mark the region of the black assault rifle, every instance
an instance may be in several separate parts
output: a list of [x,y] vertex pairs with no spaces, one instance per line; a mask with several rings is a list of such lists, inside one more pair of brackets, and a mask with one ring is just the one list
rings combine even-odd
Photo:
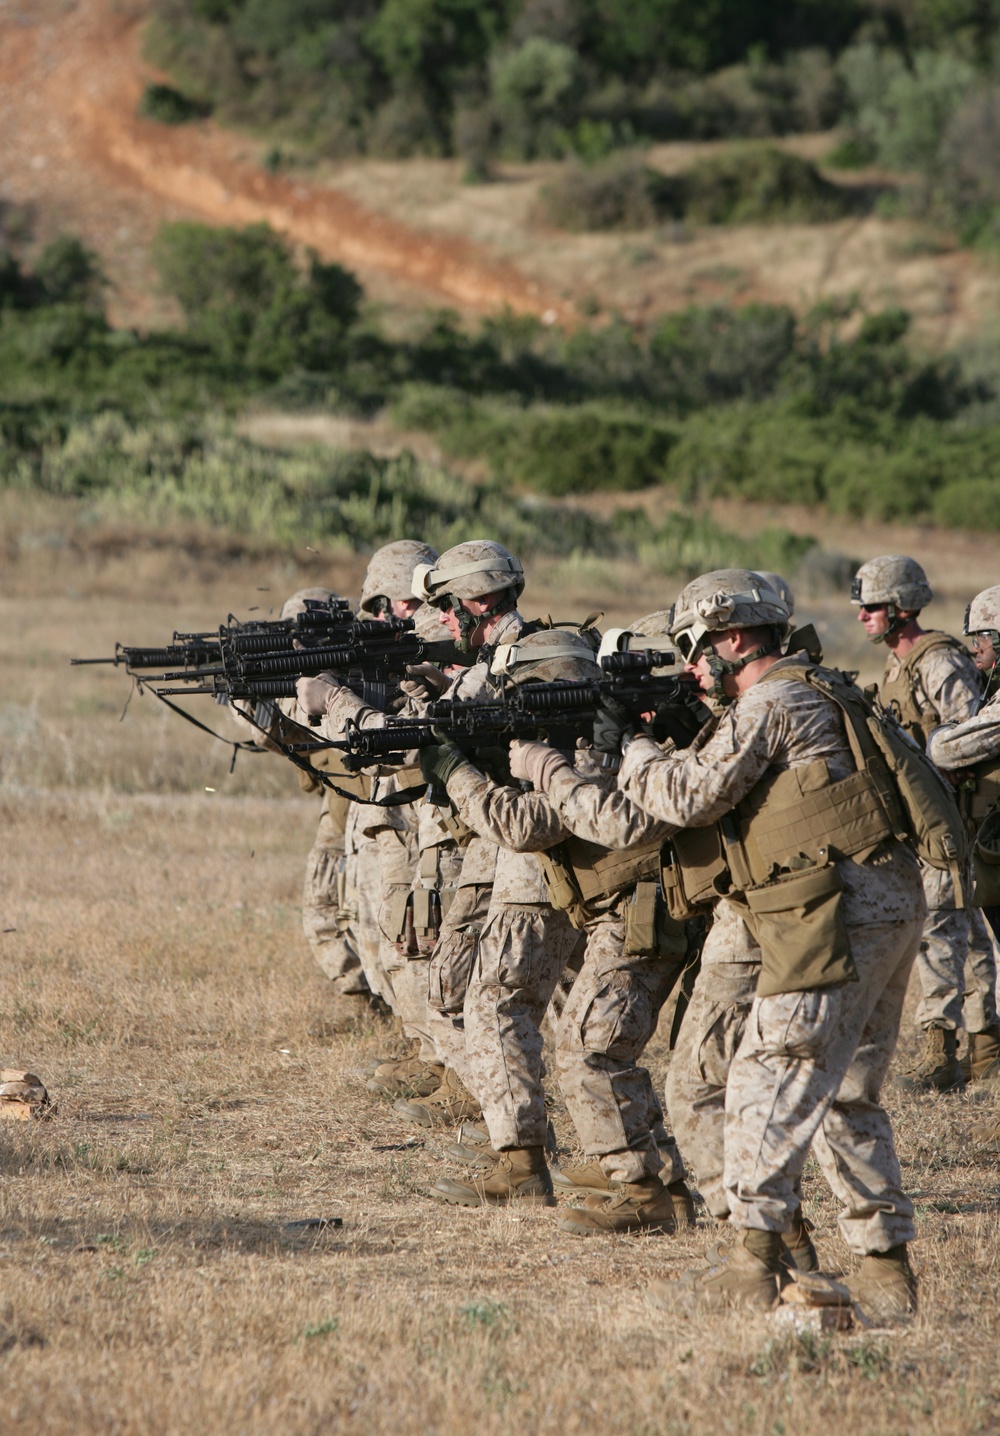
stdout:
[[616,704],[640,725],[640,714],[653,713],[648,729],[658,737],[673,737],[679,746],[686,746],[711,715],[700,699],[695,681],[679,675],[654,675],[652,669],[676,665],[675,655],[649,650],[610,654],[602,660],[604,678],[578,682],[560,681],[505,684],[494,701],[478,702],[444,699],[431,703],[423,717],[412,719],[388,719],[383,727],[361,727],[349,722],[342,741],[331,745],[343,750],[345,766],[353,772],[375,764],[402,765],[408,752],[449,741],[466,752],[499,747],[516,738],[541,738],[560,748],[572,749],[578,737],[591,737],[597,708]]
[[241,621],[230,615],[226,623],[217,630],[194,633],[174,632],[172,644],[161,647],[139,647],[117,644],[112,657],[70,659],[72,665],[105,665],[124,666],[127,672],[184,668],[186,673],[220,663],[223,648],[241,654],[292,651],[296,645],[309,646],[340,641],[340,637],[354,622],[348,600],[339,598],[328,600],[307,600],[304,611],[286,619]]

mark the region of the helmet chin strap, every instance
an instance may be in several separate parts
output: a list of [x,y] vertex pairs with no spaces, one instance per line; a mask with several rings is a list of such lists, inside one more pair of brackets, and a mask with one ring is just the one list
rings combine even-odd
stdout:
[[902,617],[893,602],[888,602],[885,609],[888,622],[885,632],[871,637],[870,642],[877,644],[885,643],[893,634],[901,631],[909,621],[908,617]]
[[459,637],[456,641],[456,647],[462,652],[472,652],[471,637],[477,627],[513,608],[512,590],[506,589],[494,605],[477,615],[470,613],[465,607],[461,600],[456,598],[451,601],[451,608],[459,627]]
[[734,702],[734,695],[727,694],[723,686],[724,677],[728,675],[734,676],[759,659],[768,656],[775,651],[762,645],[739,659],[724,659],[709,645],[703,653],[713,682],[709,695],[724,703]]

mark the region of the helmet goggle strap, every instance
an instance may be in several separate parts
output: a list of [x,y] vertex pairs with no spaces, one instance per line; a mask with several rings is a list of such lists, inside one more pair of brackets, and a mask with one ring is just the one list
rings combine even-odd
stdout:
[[[772,646],[761,645],[740,658],[728,659],[722,657],[710,642],[710,631],[695,623],[689,628],[673,634],[673,639],[688,664],[694,666],[703,656],[712,681],[709,695],[723,702],[731,702],[733,697],[725,692],[723,681],[725,676],[735,676],[752,663],[775,652],[780,646],[782,636],[779,629],[774,625],[774,642]],[[713,630],[721,636],[728,632],[740,630]],[[699,629],[701,636],[693,637]]]

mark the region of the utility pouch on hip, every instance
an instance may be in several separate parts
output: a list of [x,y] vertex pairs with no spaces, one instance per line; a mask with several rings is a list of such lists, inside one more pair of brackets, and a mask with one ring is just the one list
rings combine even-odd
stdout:
[[545,883],[549,901],[553,908],[566,913],[573,927],[581,930],[585,927],[586,917],[581,894],[576,882],[573,870],[567,859],[561,844],[549,849],[535,853]]
[[660,884],[655,881],[645,881],[637,884],[626,905],[624,955],[631,957],[683,957],[687,948],[687,935],[684,923],[672,917],[667,909]]
[[748,908],[745,918],[762,951],[762,969],[756,993],[761,997],[831,986],[858,980],[843,913],[841,877],[834,864],[783,875],[763,887],[748,889],[744,895]]
[[987,814],[977,835],[973,848],[973,872],[974,876],[973,903],[981,907],[992,907],[1000,905],[1000,805]]
[[690,829],[678,833],[664,845],[661,885],[668,912],[673,919],[682,922],[705,913],[706,907],[728,891],[729,883],[728,865],[718,824],[709,827]]

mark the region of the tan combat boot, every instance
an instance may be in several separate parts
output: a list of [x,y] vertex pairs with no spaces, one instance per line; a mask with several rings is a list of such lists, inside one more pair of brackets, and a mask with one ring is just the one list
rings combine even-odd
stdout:
[[465,1167],[481,1168],[488,1171],[497,1165],[502,1155],[487,1144],[472,1146],[460,1141],[445,1148],[445,1156],[450,1162]]
[[909,1263],[907,1245],[899,1244],[884,1252],[866,1254],[857,1273],[847,1279],[846,1284],[853,1298],[866,1314],[881,1320],[901,1318],[914,1313],[917,1308],[917,1279]]
[[657,1176],[647,1176],[638,1182],[621,1184],[603,1203],[566,1208],[556,1222],[560,1230],[577,1235],[638,1232],[644,1230],[671,1233],[676,1231],[677,1225],[673,1197]]
[[950,1092],[961,1088],[964,1081],[957,1057],[957,1035],[954,1031],[937,1027],[929,1027],[925,1032],[923,1048],[916,1062],[897,1079],[904,1090],[915,1093],[933,1091]]
[[380,1064],[365,1084],[369,1090],[395,1096],[408,1096],[419,1097],[428,1096],[439,1088],[445,1070],[444,1065],[416,1057]]
[[445,1068],[441,1083],[437,1090],[429,1096],[410,1100],[401,1100],[394,1103],[393,1110],[409,1121],[426,1128],[438,1128],[452,1126],[467,1120],[476,1120],[482,1115],[479,1103],[464,1087],[457,1074],[451,1068]]
[[647,1292],[647,1301],[652,1305],[671,1310],[678,1310],[691,1303],[701,1310],[721,1310],[741,1306],[768,1310],[777,1304],[783,1279],[783,1242],[779,1233],[747,1229],[741,1232],[738,1241],[716,1265],[687,1271],[679,1280],[653,1282]]
[[542,1146],[504,1151],[490,1173],[468,1182],[460,1182],[447,1177],[440,1178],[431,1189],[431,1195],[447,1203],[468,1206],[503,1204],[513,1201],[527,1205],[551,1207],[557,1205]]
[[599,1160],[595,1158],[581,1165],[575,1166],[562,1166],[554,1168],[551,1173],[554,1186],[561,1191],[576,1194],[583,1192],[600,1194],[602,1200],[610,1196],[612,1191],[612,1183],[601,1167]]
[[975,1081],[989,1080],[1000,1076],[1000,1025],[994,1024],[983,1031],[969,1034],[969,1065],[968,1080]]

